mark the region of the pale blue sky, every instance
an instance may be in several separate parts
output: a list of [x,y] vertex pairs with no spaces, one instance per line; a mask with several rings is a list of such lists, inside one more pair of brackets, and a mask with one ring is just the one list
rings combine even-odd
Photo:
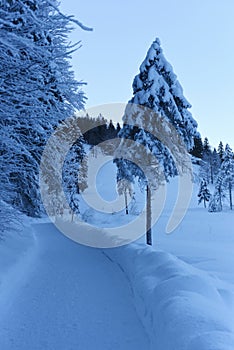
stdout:
[[132,96],[132,80],[137,73],[149,47],[156,37],[160,38],[164,54],[173,67],[184,90],[184,95],[193,106],[191,110],[193,116],[198,122],[200,131],[203,137],[207,136],[212,146],[216,147],[221,139],[234,147],[234,0],[150,0],[135,1],[119,0],[88,0],[84,1],[70,0],[61,0],[61,10],[67,14],[73,14],[86,25],[94,28],[94,32],[87,32],[77,29],[71,34],[72,41],[82,40],[83,47],[73,55],[72,65],[77,78],[85,81],[89,84],[84,89],[88,97],[87,108],[100,104],[115,102],[127,102]]

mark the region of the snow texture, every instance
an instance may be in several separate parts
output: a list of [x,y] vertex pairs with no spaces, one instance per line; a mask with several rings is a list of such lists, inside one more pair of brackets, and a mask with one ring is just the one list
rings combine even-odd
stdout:
[[[111,249],[95,249],[81,246],[69,240],[58,232],[51,224],[34,219],[32,227],[27,226],[20,236],[13,234],[0,241],[0,348],[6,350],[43,349],[82,349],[118,349],[129,350],[133,349],[200,350],[232,350],[234,345],[234,276],[233,272],[234,260],[233,254],[234,238],[233,213],[228,209],[220,213],[211,213],[197,204],[198,185],[194,186],[194,194],[186,215],[179,227],[170,235],[164,234],[177,192],[177,183],[175,178],[168,186],[168,197],[162,214],[154,230],[154,248],[145,247],[144,237],[137,242],[124,247]],[[107,175],[104,167],[98,180],[105,179],[107,185],[116,176],[112,166],[110,162],[106,167]],[[112,194],[105,189],[105,196],[112,199]],[[118,223],[118,216],[109,215]],[[102,182],[98,186],[102,194]],[[105,220],[103,214],[100,220]],[[120,216],[125,216],[123,211]]]
[[232,314],[226,303],[225,296],[229,295],[228,291],[222,290],[221,292],[216,286],[216,281],[209,276],[172,255],[162,251],[156,251],[152,248],[135,244],[119,249],[106,251],[106,253],[113,261],[119,265],[126,275],[133,290],[134,300],[140,317],[151,341],[151,345],[150,349],[164,349],[171,350],[176,349],[185,350],[195,350],[199,349],[210,350],[229,350],[233,349],[234,340],[233,319]]

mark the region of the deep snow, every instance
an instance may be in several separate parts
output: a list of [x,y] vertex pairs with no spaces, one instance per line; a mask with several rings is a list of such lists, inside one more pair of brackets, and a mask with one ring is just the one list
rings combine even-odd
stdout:
[[[163,212],[154,228],[154,248],[145,247],[145,236],[128,246],[111,249],[96,249],[83,246],[71,241],[56,231],[52,224],[36,222],[30,229],[29,223],[21,236],[11,236],[0,242],[0,345],[3,350],[17,349],[22,350],[27,348],[38,349],[114,349],[217,350],[230,350],[234,348],[234,225],[233,212],[211,213],[197,204],[198,185],[194,184],[194,194],[186,215],[182,222],[172,234],[166,235],[166,228],[177,194],[177,181],[173,180],[167,187],[167,199]],[[130,221],[142,208],[143,196],[136,190],[136,200],[132,205],[132,213],[127,219],[123,211],[119,213],[100,214],[90,209],[84,204],[82,210],[86,220],[101,227],[108,227]],[[100,171],[97,183],[98,191],[107,200],[113,200],[117,194],[113,185],[114,167],[109,162],[106,168]]]
[[132,298],[132,292],[125,276],[116,264],[112,263],[100,250],[78,245],[59,233],[53,225],[44,223],[34,225],[36,242],[33,251],[35,255],[30,261],[26,258],[24,262],[15,266],[15,275],[27,269],[27,277],[22,281],[12,279],[12,287],[15,291],[10,304],[6,304],[0,290],[0,307],[1,311],[0,324],[0,348],[6,350],[23,350],[27,349],[42,350],[109,349],[121,349],[125,350],[136,349],[149,349],[149,341],[144,328],[137,314]]

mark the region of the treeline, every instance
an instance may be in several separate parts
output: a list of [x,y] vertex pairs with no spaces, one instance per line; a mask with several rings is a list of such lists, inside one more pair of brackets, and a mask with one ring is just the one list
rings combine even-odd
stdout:
[[[201,139],[196,143],[196,147],[193,151],[193,155],[199,159],[198,163],[200,166],[200,186],[198,195],[199,199],[199,204],[203,201],[205,208],[207,202],[209,212],[217,212],[222,211],[225,203],[227,202],[231,211],[233,208],[232,192],[234,184],[234,154],[228,143],[224,147],[224,143],[221,140],[217,148],[212,149],[207,138],[205,138],[203,143]],[[209,184],[212,189],[212,193],[209,188]]]
[[86,115],[77,118],[77,122],[80,129],[83,135],[84,139],[89,145],[94,146],[98,145],[105,141],[117,138],[119,133],[121,129],[120,125],[118,122],[115,126],[112,120],[108,120],[101,114],[100,114],[96,117],[90,117],[88,113]]

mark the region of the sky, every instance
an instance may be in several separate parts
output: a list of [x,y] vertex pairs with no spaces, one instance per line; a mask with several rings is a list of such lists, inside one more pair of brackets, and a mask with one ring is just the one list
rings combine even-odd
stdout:
[[159,36],[165,57],[173,67],[175,73],[184,90],[184,95],[192,105],[191,111],[198,124],[198,128],[203,138],[208,136],[211,146],[217,147],[220,140],[234,148],[234,6],[234,0],[146,0],[142,1],[110,0],[61,0],[60,8],[64,14],[72,14],[85,25],[93,28],[93,32],[86,32],[77,27],[70,35],[71,41],[76,42],[81,40],[83,46],[72,56],[72,65],[77,79],[88,83],[83,89],[88,97],[86,108],[109,103],[118,102],[125,103],[132,98],[132,82],[152,42]]

